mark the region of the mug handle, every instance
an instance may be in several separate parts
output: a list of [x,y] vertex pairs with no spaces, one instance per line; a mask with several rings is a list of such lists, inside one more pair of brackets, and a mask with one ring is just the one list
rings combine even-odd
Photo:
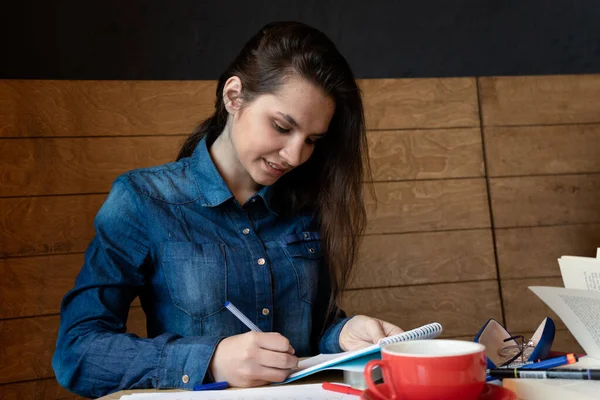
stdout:
[[382,399],[387,398],[379,389],[373,380],[372,375],[372,369],[377,366],[381,368],[383,377],[385,382],[387,382],[390,391],[391,396],[391,400],[395,400],[397,397],[394,387],[391,384],[392,380],[388,370],[385,367],[386,362],[383,360],[370,360],[366,365],[364,371],[364,377],[368,387],[370,391],[374,392],[378,397]]

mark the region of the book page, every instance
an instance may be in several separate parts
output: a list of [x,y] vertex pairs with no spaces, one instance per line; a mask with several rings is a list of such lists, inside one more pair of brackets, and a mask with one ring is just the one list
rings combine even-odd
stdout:
[[285,400],[356,400],[356,396],[340,394],[322,389],[321,384],[307,384],[303,385],[291,385],[276,387],[261,387],[249,389],[233,390],[203,391],[198,391],[194,392],[190,391],[161,393],[157,392],[149,393],[141,393],[121,396],[120,400],[274,400],[278,399]]
[[600,260],[592,258],[567,256],[562,256],[558,261],[565,288],[574,289],[581,289],[595,291],[600,291]]
[[559,316],[572,334],[588,355],[596,359],[600,359],[600,292],[554,287],[529,286],[529,288]]
[[[503,380],[503,386],[513,391],[522,399],[529,399],[552,400],[556,399],[563,400],[567,399],[572,400],[597,399],[600,391],[600,381],[564,380],[566,379],[514,379],[511,378]],[[600,360],[594,359],[588,356],[583,356],[574,364],[556,367],[559,369],[587,369],[600,368]]]
[[503,379],[503,387],[513,391],[521,399],[538,400],[587,400],[598,399],[598,394],[600,390],[600,381],[588,381],[557,379]]

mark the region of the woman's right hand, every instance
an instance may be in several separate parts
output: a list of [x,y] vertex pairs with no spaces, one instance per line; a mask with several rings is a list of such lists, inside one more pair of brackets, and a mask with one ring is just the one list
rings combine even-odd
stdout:
[[258,386],[273,382],[280,382],[286,379],[298,363],[298,358],[294,355],[295,351],[291,346],[288,339],[278,333],[272,332],[265,333],[261,332],[250,332],[233,336],[223,339],[217,346],[209,366],[209,370],[216,382],[227,381],[232,387],[249,387]]

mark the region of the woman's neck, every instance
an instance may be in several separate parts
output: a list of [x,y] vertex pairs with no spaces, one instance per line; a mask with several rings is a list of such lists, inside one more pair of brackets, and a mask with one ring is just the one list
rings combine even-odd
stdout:
[[259,190],[260,186],[256,184],[248,173],[241,164],[230,139],[228,128],[226,128],[216,139],[209,149],[209,153],[218,171],[238,202],[242,205]]

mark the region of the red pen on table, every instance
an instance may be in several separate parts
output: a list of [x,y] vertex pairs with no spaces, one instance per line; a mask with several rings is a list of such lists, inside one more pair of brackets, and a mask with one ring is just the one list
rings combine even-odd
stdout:
[[325,382],[321,385],[323,389],[339,393],[360,396],[362,395],[362,390],[355,389],[349,386],[333,383]]

